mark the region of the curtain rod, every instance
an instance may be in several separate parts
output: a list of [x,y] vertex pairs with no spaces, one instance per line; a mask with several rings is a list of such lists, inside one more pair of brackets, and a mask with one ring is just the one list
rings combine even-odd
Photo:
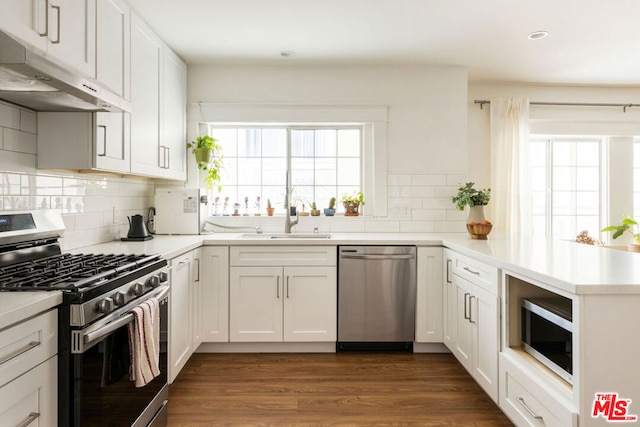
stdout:
[[[530,102],[530,105],[560,106],[569,106],[592,107],[615,107],[622,108],[625,113],[628,108],[635,107],[639,107],[640,104],[636,104],[628,103],[630,104],[612,103],[582,103],[560,102]],[[474,100],[474,104],[479,104],[482,111],[484,104],[489,104],[492,102],[488,100]]]

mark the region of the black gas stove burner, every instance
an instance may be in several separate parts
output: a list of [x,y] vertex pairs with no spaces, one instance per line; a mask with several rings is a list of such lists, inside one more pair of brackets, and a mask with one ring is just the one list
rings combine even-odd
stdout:
[[160,255],[127,255],[121,254],[115,255],[105,254],[61,254],[57,255],[0,267],[0,290],[26,291],[55,290],[78,291],[83,288],[93,286],[127,274],[159,259]]

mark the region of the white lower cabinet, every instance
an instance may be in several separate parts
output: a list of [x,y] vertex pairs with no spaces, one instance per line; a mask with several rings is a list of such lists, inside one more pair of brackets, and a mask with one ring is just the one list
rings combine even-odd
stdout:
[[169,383],[172,383],[191,356],[199,344],[201,334],[198,323],[200,315],[199,304],[196,304],[200,291],[200,286],[194,271],[197,267],[199,251],[191,251],[170,260],[170,283],[171,289],[170,294],[169,333]]
[[544,379],[536,377],[536,372],[529,372],[531,368],[517,358],[512,357],[508,354],[500,353],[500,407],[517,426],[575,427],[578,425],[578,414],[572,409],[572,403],[566,394],[554,392],[551,388],[542,386]]
[[200,309],[200,317],[202,342],[229,342],[229,247],[206,246],[201,248],[200,263],[200,290],[201,296],[199,301]]
[[500,325],[498,295],[498,269],[446,249],[444,266],[445,274],[444,305],[445,309],[444,342],[460,362],[493,400],[498,402],[498,364]]
[[416,307],[415,341],[419,343],[439,343],[443,342],[443,300],[442,273],[443,275],[442,263],[443,249],[440,247],[417,247],[417,284]]
[[[275,247],[266,252],[263,248],[230,247],[231,257],[229,301],[230,305],[230,342],[332,342],[336,340],[337,332],[337,288],[336,247]],[[250,264],[263,264],[257,267]]]
[[57,425],[57,379],[58,369],[56,355],[0,388],[0,418],[2,425],[11,426],[37,426],[44,427]]
[[58,373],[57,358],[57,310],[51,310],[38,316],[0,331],[0,424],[10,426],[57,426],[57,377]]

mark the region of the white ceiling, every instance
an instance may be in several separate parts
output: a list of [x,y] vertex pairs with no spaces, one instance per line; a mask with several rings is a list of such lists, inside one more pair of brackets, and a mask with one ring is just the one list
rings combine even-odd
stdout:
[[[339,64],[428,64],[460,65],[468,68],[470,80],[478,80],[611,85],[640,85],[640,0],[128,0],[131,5],[188,64],[220,63]],[[528,33],[544,29],[550,33],[547,38],[533,41],[527,39]],[[294,51],[295,55],[288,58],[280,57],[280,51]]]

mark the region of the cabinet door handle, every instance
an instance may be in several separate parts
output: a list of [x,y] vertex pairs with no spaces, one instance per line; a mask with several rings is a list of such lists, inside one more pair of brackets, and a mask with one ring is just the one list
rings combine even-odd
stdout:
[[277,287],[276,285],[277,293],[277,297],[278,299],[280,298],[279,287],[280,277],[278,274],[277,279]]
[[166,169],[170,169],[170,147],[166,146],[165,147],[166,151],[165,158],[165,167]]
[[57,38],[55,41],[51,40],[52,45],[53,44],[59,44],[60,42],[60,32],[61,12],[61,7],[59,6],[51,5],[51,8],[57,10]]
[[464,296],[464,318],[469,321],[470,317],[468,314],[467,304],[467,300],[470,295],[470,293],[465,293]]
[[47,37],[48,36],[49,28],[49,1],[45,0],[45,31],[42,33],[38,32],[39,36],[43,37]]
[[289,299],[289,288],[290,276],[287,276],[286,281],[286,298]]
[[200,280],[200,260],[199,258],[195,258],[194,260],[197,264],[197,266],[195,269],[197,276],[194,282],[199,282]]
[[446,282],[448,283],[452,283],[451,279],[450,278],[450,273],[451,269],[452,261],[451,259],[447,259],[446,272]]
[[475,296],[471,295],[469,298],[469,322],[475,324],[476,322],[472,320],[472,300],[475,300],[476,298]]
[[525,410],[535,419],[542,421],[543,419],[543,417],[535,414],[527,405],[522,397],[518,397],[517,399],[518,401]]
[[32,341],[28,343],[28,344],[21,348],[13,352],[8,354],[0,359],[0,365],[1,365],[25,353],[34,348],[38,347],[41,343],[41,342],[36,341]]
[[107,127],[104,125],[98,125],[97,127],[102,129],[103,131],[103,138],[102,145],[103,149],[102,153],[98,153],[97,155],[101,157],[105,157],[106,156],[107,146]]
[[36,420],[40,417],[40,413],[32,412],[31,412],[25,421],[18,425],[18,427],[25,427],[29,426],[32,422]]
[[165,155],[166,155],[165,151],[164,146],[159,146],[158,157],[158,167],[163,168],[166,162]]
[[468,267],[463,267],[463,269],[475,275],[480,275],[480,272],[472,270]]

